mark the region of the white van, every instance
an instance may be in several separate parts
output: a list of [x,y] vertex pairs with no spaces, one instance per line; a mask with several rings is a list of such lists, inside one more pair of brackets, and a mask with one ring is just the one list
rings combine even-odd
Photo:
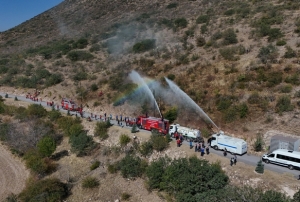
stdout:
[[289,169],[300,168],[300,152],[296,151],[289,150],[283,149],[278,149],[268,154],[264,154],[262,157],[262,161],[263,161],[268,164],[268,163],[272,163],[280,165],[287,166]]

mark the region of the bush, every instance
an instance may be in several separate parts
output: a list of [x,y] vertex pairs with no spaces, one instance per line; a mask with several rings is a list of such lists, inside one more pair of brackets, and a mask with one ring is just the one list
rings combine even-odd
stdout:
[[282,77],[282,73],[278,71],[279,72],[270,72],[267,77],[267,87],[273,87],[281,83],[283,79]]
[[90,87],[93,92],[97,91],[98,89],[97,83],[96,85],[95,83],[90,86],[92,87]]
[[285,81],[286,83],[290,83],[294,85],[299,85],[300,83],[300,81],[299,74],[297,73],[293,74],[292,74],[286,77]]
[[176,19],[175,19],[174,23],[177,28],[183,28],[187,27],[188,22],[187,21],[185,18],[178,18]]
[[76,48],[81,49],[85,48],[88,44],[88,40],[84,38],[82,38],[78,39],[74,44],[73,42],[73,48],[76,49]]
[[89,75],[85,72],[82,71],[78,72],[73,76],[73,80],[76,81],[78,81],[87,80],[88,76]]
[[278,40],[276,43],[277,46],[282,46],[286,45],[286,41],[284,40]]
[[290,46],[286,46],[286,51],[284,55],[285,58],[291,58],[296,57],[296,53]]
[[56,144],[54,139],[52,137],[48,136],[44,136],[38,143],[37,146],[38,150],[42,157],[48,157],[54,152],[56,148]]
[[53,74],[47,78],[45,84],[47,84],[45,85],[49,87],[60,83],[64,80],[63,77],[64,76],[60,73],[55,73]]
[[206,43],[206,41],[204,37],[200,36],[198,38],[197,36],[196,43],[198,47],[200,47],[204,46]]
[[168,4],[166,8],[168,9],[175,8],[178,6],[178,3],[171,3],[169,4]]
[[178,111],[177,107],[173,107],[171,108],[164,114],[164,118],[165,118],[171,122],[169,123],[172,123],[176,120],[178,115]]
[[196,20],[197,25],[198,24],[207,23],[209,22],[210,18],[208,15],[203,15],[199,16]]
[[95,145],[92,137],[86,135],[85,132],[81,132],[81,133],[75,135],[71,135],[69,141],[69,142],[71,145],[71,151],[75,153],[76,153],[77,156],[81,156],[88,155],[92,149],[93,149]]
[[119,163],[122,176],[125,178],[130,178],[141,177],[144,172],[146,167],[147,167],[147,163],[143,161],[138,157],[137,157],[130,155],[126,155]]
[[261,134],[257,134],[256,139],[253,146],[254,147],[254,151],[259,152],[263,150],[264,145],[263,138]]
[[61,117],[62,117],[61,113],[59,111],[53,110],[48,112],[48,116],[51,122],[52,121],[56,121]]
[[150,141],[146,141],[148,142],[144,142],[140,145],[139,149],[139,153],[140,152],[142,156],[146,157],[152,154],[153,150],[152,142]]
[[96,161],[90,166],[90,170],[94,170],[100,166],[100,161]]
[[109,164],[107,168],[109,173],[113,174],[117,172],[118,170],[118,168],[116,164]]
[[236,34],[232,28],[228,28],[230,29],[225,30],[223,34],[222,33],[223,39],[223,45],[236,44],[238,42]]
[[166,149],[169,145],[169,143],[168,139],[164,136],[163,136],[156,132],[152,132],[151,138],[150,139],[153,149],[157,151],[162,151]]
[[131,195],[125,192],[121,194],[121,200],[125,200],[125,201],[129,199],[130,199]]
[[134,123],[131,129],[131,133],[135,133],[139,131],[137,125],[135,124]]
[[229,16],[233,15],[235,12],[235,10],[233,9],[228,9],[230,10],[226,10],[224,13],[224,15]]
[[[73,132],[73,131],[77,130],[77,132],[80,127],[76,124],[81,124],[81,120],[79,118],[75,118],[75,119],[72,117],[65,116],[63,117],[59,117],[61,118],[57,119],[57,123],[60,129],[61,127],[62,131],[63,129],[64,135],[70,136]],[[72,128],[72,130],[70,130],[73,125],[77,125]],[[81,128],[83,128],[82,125]]]
[[133,52],[135,53],[139,53],[147,51],[155,48],[155,44],[156,40],[154,39],[146,39],[142,41],[135,44],[134,44],[133,48]]
[[38,181],[32,182],[26,186],[24,190],[20,193],[19,198],[22,201],[30,202],[39,201],[47,201],[51,202],[58,201],[63,201],[69,194],[67,185],[54,178],[47,178],[49,179],[45,179]]
[[82,187],[85,188],[94,188],[99,186],[99,181],[94,177],[87,177],[83,179],[82,183]]
[[108,138],[108,128],[111,126],[108,126],[108,124],[104,122],[97,122],[96,125],[96,127],[94,131],[94,136],[99,136],[100,139],[103,140],[107,138]]
[[121,145],[122,146],[126,146],[131,140],[129,136],[125,134],[122,134],[120,137],[119,141]]
[[262,174],[264,173],[264,166],[262,162],[262,160],[261,160],[257,163],[257,167],[255,169],[256,172]]
[[283,85],[285,86],[281,86],[280,91],[283,93],[290,93],[292,90],[292,86],[290,85]]
[[276,112],[279,113],[285,112],[288,111],[292,111],[294,107],[291,103],[291,101],[289,97],[285,96],[281,96],[277,101],[276,106]]
[[264,64],[268,62],[268,61],[272,61],[271,62],[275,60],[276,59],[278,54],[277,51],[276,47],[275,47],[271,44],[268,45],[268,46],[260,48],[259,53],[257,57],[260,58],[260,59]]
[[74,51],[70,51],[67,55],[67,59],[68,58],[72,61],[74,62],[79,61],[88,61],[93,59],[94,57],[91,53],[84,51],[78,51],[72,50]]
[[42,157],[37,151],[33,150],[28,152],[27,151],[24,156],[26,167],[32,170],[34,173],[42,175],[48,174],[54,171],[55,170],[57,165],[55,164],[50,160],[46,158],[44,160]]
[[47,111],[46,110],[43,106],[36,104],[32,104],[28,106],[27,110],[27,114],[30,116],[39,117],[37,118],[45,117],[47,115]]

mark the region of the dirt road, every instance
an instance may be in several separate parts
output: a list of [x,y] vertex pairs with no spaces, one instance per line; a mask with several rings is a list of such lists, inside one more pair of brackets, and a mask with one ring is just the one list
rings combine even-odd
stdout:
[[18,194],[22,191],[25,186],[26,181],[29,176],[29,172],[25,167],[23,163],[17,158],[11,154],[11,153],[6,146],[0,143],[0,201],[3,201],[10,193]]

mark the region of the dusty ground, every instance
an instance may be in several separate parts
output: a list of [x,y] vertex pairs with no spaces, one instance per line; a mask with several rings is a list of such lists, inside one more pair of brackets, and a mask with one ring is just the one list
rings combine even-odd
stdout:
[[8,195],[12,193],[14,194],[18,194],[24,189],[26,180],[29,176],[29,172],[25,167],[22,161],[18,158],[13,155],[6,146],[0,143],[0,201],[3,201]]

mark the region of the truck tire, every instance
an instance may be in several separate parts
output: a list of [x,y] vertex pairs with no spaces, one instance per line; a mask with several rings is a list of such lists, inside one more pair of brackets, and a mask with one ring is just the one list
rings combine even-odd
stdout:
[[212,147],[216,150],[218,150],[218,146],[216,145]]
[[265,161],[266,164],[269,164],[270,162],[267,158]]
[[293,170],[295,168],[291,165],[290,165],[287,167],[291,170]]

